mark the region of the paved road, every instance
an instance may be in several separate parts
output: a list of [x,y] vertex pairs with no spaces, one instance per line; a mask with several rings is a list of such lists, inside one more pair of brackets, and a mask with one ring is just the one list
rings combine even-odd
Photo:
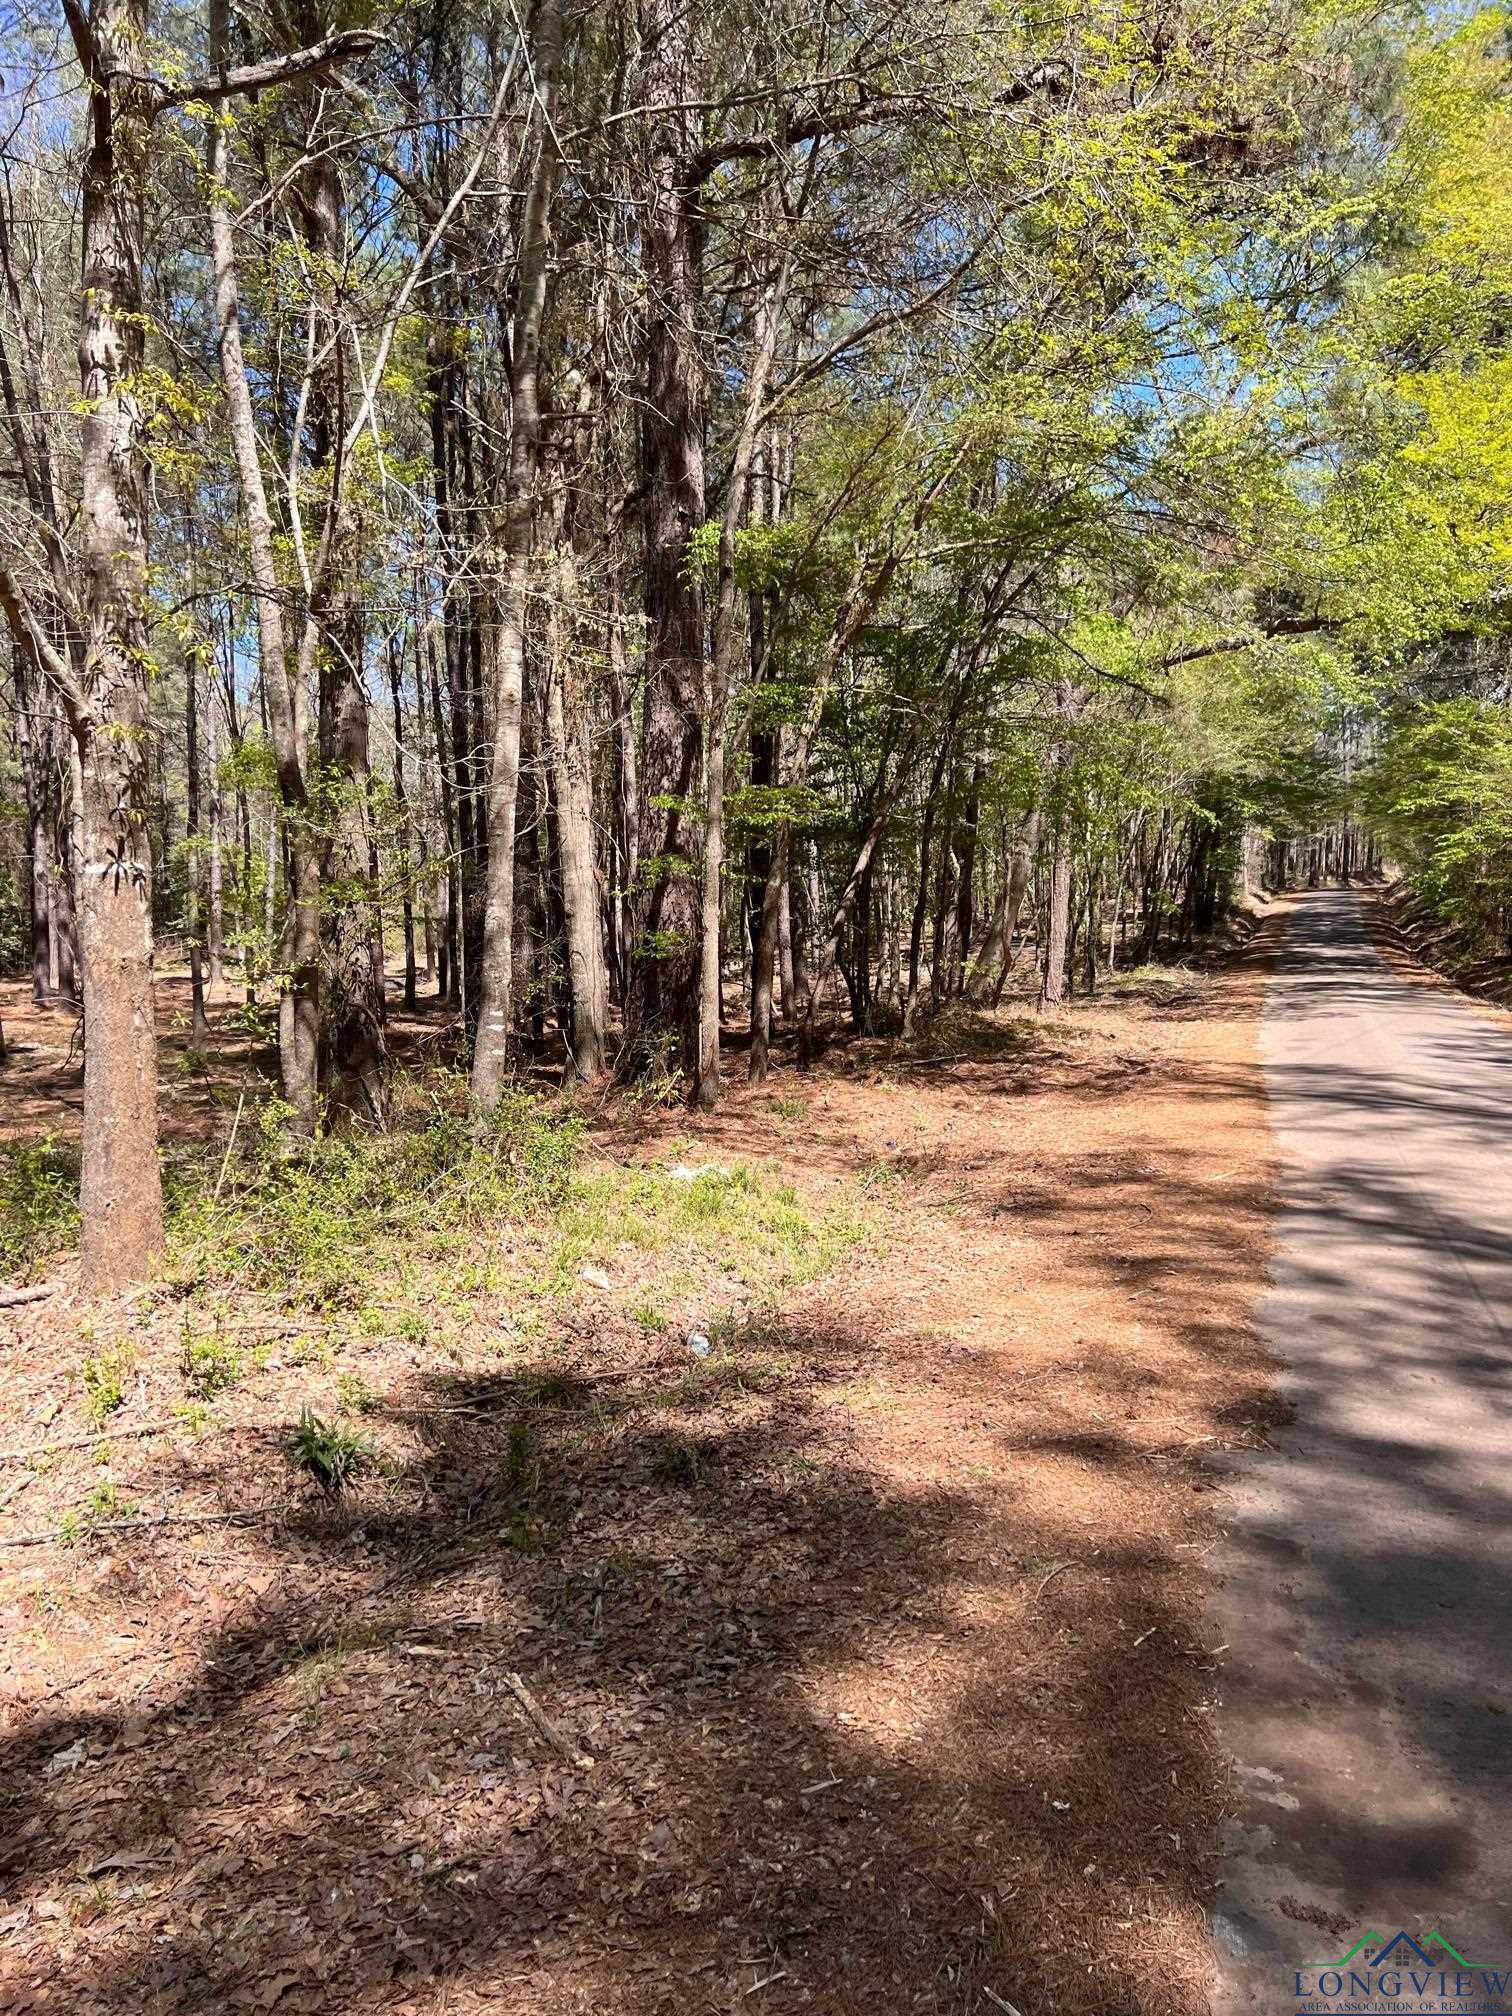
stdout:
[[[1237,1761],[1231,1853],[1215,1909],[1219,2012],[1299,2010],[1293,1968],[1342,1956],[1363,1931],[1441,1933],[1468,1961],[1512,1965],[1512,1034],[1449,994],[1399,979],[1371,947],[1353,894],[1330,889],[1300,899],[1267,994],[1262,1047],[1283,1178],[1277,1254],[1259,1318],[1298,1414],[1269,1454],[1242,1459],[1228,1505],[1215,1624],[1230,1644],[1219,1735]],[[1500,2010],[1512,2004],[1478,1980],[1468,1997],[1453,1996],[1445,2007]],[[1401,2008],[1437,2007],[1402,1993]]]

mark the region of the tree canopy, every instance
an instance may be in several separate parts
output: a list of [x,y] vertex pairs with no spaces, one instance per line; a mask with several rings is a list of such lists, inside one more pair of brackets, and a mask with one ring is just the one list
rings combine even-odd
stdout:
[[566,1083],[614,1073],[712,1106],[730,1069],[764,1075],[775,1032],[809,1053],[838,1003],[859,1027],[913,1026],[957,995],[992,1000],[1028,936],[1045,1000],[1210,928],[1261,875],[1390,859],[1489,958],[1512,952],[1507,669],[1512,103],[1503,12],[1273,0],[1010,9],[992,0],[438,4],[401,9],[71,0],[13,18],[0,206],[0,599],[7,621],[0,946],[45,999],[83,998],[87,1257],[99,1280],[139,1274],[159,1241],[150,976],[154,957],[191,961],[198,1019],[229,974],[276,1052],[279,1100],[295,1133],[385,1118],[395,1017],[429,1001],[484,1114],[525,1055],[557,1057]]

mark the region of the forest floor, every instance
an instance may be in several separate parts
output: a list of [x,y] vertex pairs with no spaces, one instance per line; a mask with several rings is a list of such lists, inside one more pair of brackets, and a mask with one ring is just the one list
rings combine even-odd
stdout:
[[[1260,1441],[1277,1415],[1248,1315],[1265,1267],[1272,1167],[1255,1047],[1265,940],[1225,969],[1148,971],[1048,1022],[1021,1007],[945,1018],[906,1056],[885,1040],[838,1045],[818,1069],[732,1092],[710,1120],[608,1100],[591,1108],[571,1172],[513,1219],[299,1253],[316,1286],[278,1281],[249,1245],[210,1263],[189,1244],[153,1293],[87,1307],[62,1262],[51,1300],[0,1314],[1,2010],[90,2012],[558,2012],[905,2011],[1191,2016],[1206,2008],[1217,1833],[1231,1794],[1211,1725],[1222,1662],[1202,1616],[1218,1452]],[[7,1131],[76,1125],[77,1081],[57,1025],[0,998],[13,1055],[2,1084]],[[203,1057],[165,1026],[168,1135],[222,1137],[253,1055],[223,1033]],[[287,1458],[292,1430],[308,1407],[368,1458],[344,1494],[321,1495]]]

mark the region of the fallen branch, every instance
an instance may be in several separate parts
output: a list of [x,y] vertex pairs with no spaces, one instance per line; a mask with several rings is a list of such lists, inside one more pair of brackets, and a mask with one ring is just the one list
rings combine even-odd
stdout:
[[593,1760],[576,1748],[550,1718],[534,1697],[518,1673],[506,1671],[503,1676],[506,1684],[537,1729],[558,1752],[580,1767],[591,1768]]
[[38,1473],[34,1472],[26,1472],[0,1493],[0,1511],[4,1510],[34,1482]]
[[114,1429],[103,1427],[87,1435],[41,1443],[30,1448],[0,1450],[0,1464],[29,1461],[56,1453],[92,1446],[100,1442],[143,1438],[186,1425],[180,1416],[160,1418],[139,1426]]
[[51,1295],[53,1290],[49,1284],[36,1286],[0,1289],[0,1308],[9,1308],[39,1301]]
[[53,1544],[64,1538],[85,1539],[108,1533],[128,1533],[173,1525],[206,1526],[223,1524],[242,1525],[258,1522],[269,1515],[261,1510],[245,1509],[219,1513],[164,1514],[148,1517],[106,1521],[90,1521],[80,1525],[76,1533],[58,1529],[0,1538],[0,1549]]
[[982,1992],[993,2005],[1003,2011],[1007,2012],[1007,2016],[1022,2016],[1020,2012],[1015,2005],[996,1993],[990,1986],[983,1984]]
[[245,1101],[245,1090],[239,1097],[236,1112],[212,1198],[212,1209],[217,1207],[234,1148]]

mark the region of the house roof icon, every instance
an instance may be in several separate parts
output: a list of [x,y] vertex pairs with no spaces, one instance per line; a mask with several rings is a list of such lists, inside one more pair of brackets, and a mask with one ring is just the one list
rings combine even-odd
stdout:
[[1369,1964],[1375,1969],[1388,1963],[1393,1955],[1397,1956],[1397,1964],[1402,1964],[1412,1956],[1429,1968],[1438,1964],[1423,1947],[1403,1930],[1399,1930]]
[[[1471,1963],[1437,1930],[1430,1931],[1418,1941],[1401,1929],[1389,1938],[1375,1929],[1368,1929],[1339,1961],[1310,1964],[1339,1969],[1347,1966],[1368,1948],[1378,1949],[1374,1957],[1365,1963],[1370,1968],[1380,1967],[1396,1955],[1396,1964],[1410,1964],[1413,1958],[1426,1967],[1443,1967],[1447,1959],[1460,1969],[1484,1971],[1477,1963]],[[1429,1948],[1440,1948],[1437,1957],[1429,1952]]]

